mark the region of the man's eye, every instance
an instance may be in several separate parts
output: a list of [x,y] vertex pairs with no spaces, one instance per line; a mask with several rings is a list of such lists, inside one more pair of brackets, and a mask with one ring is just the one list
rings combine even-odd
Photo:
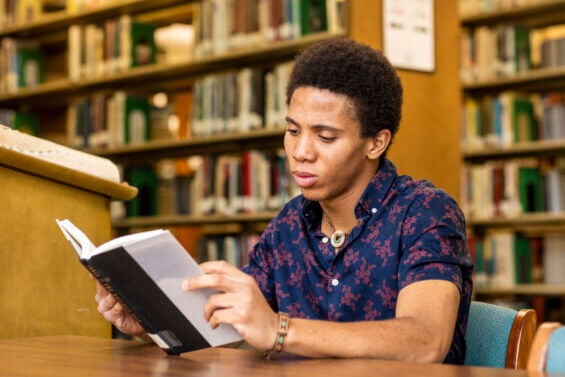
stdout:
[[330,137],[319,135],[320,139],[324,142],[332,142],[337,138],[333,137]]
[[291,128],[287,129],[288,130],[286,131],[292,135],[296,135],[298,134],[298,130],[296,129],[289,129]]

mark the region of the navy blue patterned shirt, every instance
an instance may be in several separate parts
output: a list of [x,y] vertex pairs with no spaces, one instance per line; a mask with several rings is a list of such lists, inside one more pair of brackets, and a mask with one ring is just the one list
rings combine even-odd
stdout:
[[347,322],[381,320],[394,318],[398,294],[401,289],[414,282],[432,279],[448,280],[460,289],[461,299],[452,344],[444,362],[462,364],[465,357],[465,333],[472,292],[471,276],[473,264],[467,245],[464,216],[455,201],[443,191],[435,188],[429,181],[415,180],[408,176],[398,176],[396,167],[385,158],[355,207],[355,214],[360,223],[351,232],[337,254],[325,234],[321,232],[322,211],[318,202],[308,200],[301,196],[292,199],[269,224],[259,241],[249,253],[249,263],[242,270],[254,277],[273,310],[288,312],[291,317]]

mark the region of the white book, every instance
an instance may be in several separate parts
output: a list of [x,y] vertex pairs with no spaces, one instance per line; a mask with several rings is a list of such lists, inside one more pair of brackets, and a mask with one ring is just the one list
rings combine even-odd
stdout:
[[68,220],[56,221],[77,254],[81,263],[98,279],[121,304],[125,306],[154,341],[167,353],[175,354],[208,347],[228,344],[240,341],[241,337],[233,327],[223,324],[213,330],[206,321],[203,314],[204,305],[212,294],[217,294],[216,290],[206,289],[184,292],[181,287],[182,282],[187,278],[204,274],[198,265],[169,231],[163,230],[155,230],[119,237],[96,247],[85,234]]

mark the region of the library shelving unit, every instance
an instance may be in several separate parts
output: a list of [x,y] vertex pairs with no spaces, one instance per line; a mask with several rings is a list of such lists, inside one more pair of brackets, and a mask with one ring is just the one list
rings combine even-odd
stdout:
[[[195,80],[206,75],[251,67],[266,67],[292,60],[299,51],[312,44],[324,40],[343,37],[348,34],[347,27],[337,31],[315,32],[293,39],[257,43],[252,46],[237,48],[224,53],[199,57],[168,63],[157,63],[134,67],[126,71],[109,73],[92,78],[70,79],[65,62],[68,58],[67,43],[68,30],[72,25],[101,24],[110,19],[116,19],[123,15],[131,15],[133,19],[161,26],[181,21],[189,24],[193,19],[193,7],[199,0],[120,0],[104,4],[94,9],[72,13],[61,11],[52,13],[24,25],[15,25],[0,29],[0,38],[18,38],[33,39],[50,46],[46,55],[46,67],[53,69],[45,74],[45,82],[30,88],[23,88],[7,93],[0,93],[0,109],[34,109],[43,114],[41,119],[49,119],[49,126],[44,128],[51,134],[64,134],[67,128],[66,107],[74,99],[109,90],[131,90],[139,92],[180,91],[189,91]],[[131,164],[154,162],[161,159],[182,158],[195,155],[233,153],[249,150],[275,150],[282,147],[283,130],[265,124],[265,128],[244,132],[189,137],[185,139],[167,140],[152,140],[142,143],[100,148],[87,148],[88,152],[109,158],[118,163]],[[113,227],[119,232],[126,232],[130,229],[175,226],[217,226],[231,231],[245,229],[262,229],[277,212],[267,211],[256,213],[239,213],[232,215],[215,214],[206,216],[186,215],[146,216],[113,220]],[[60,137],[54,141],[65,140]],[[347,14],[343,19],[347,22]]]
[[[552,25],[565,24],[565,0],[540,0],[529,2],[525,5],[479,12],[475,14],[462,14],[460,18],[461,27],[472,31],[481,27],[496,27],[500,25],[514,25],[530,28],[540,28]],[[462,98],[483,98],[496,95],[506,91],[513,91],[527,93],[536,93],[554,91],[565,92],[565,65],[548,68],[541,68],[520,72],[512,75],[477,81],[466,82],[462,75]],[[489,231],[498,229],[519,232],[529,235],[540,237],[547,234],[565,234],[565,213],[533,212],[510,217],[467,217],[468,232],[472,235],[483,235]],[[462,160],[467,165],[478,164],[525,158],[554,158],[565,157],[565,139],[529,141],[515,142],[506,147],[463,148]],[[478,300],[495,300],[525,301],[539,310],[544,300],[558,300],[559,321],[565,319],[565,285],[561,284],[531,283],[529,284],[515,284],[508,286],[475,286],[474,293]],[[542,314],[541,319],[546,319]]]

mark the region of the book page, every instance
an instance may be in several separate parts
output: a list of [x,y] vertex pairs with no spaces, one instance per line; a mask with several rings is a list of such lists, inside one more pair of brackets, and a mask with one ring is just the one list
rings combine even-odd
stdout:
[[71,244],[80,258],[86,258],[91,251],[95,249],[94,245],[86,235],[70,221],[67,219],[61,221],[56,218],[56,221],[64,235]]
[[88,257],[102,253],[113,249],[122,246],[124,246],[147,239],[157,236],[165,232],[164,230],[158,229],[144,232],[136,233],[122,236],[109,241],[101,245],[94,250],[89,253]]

